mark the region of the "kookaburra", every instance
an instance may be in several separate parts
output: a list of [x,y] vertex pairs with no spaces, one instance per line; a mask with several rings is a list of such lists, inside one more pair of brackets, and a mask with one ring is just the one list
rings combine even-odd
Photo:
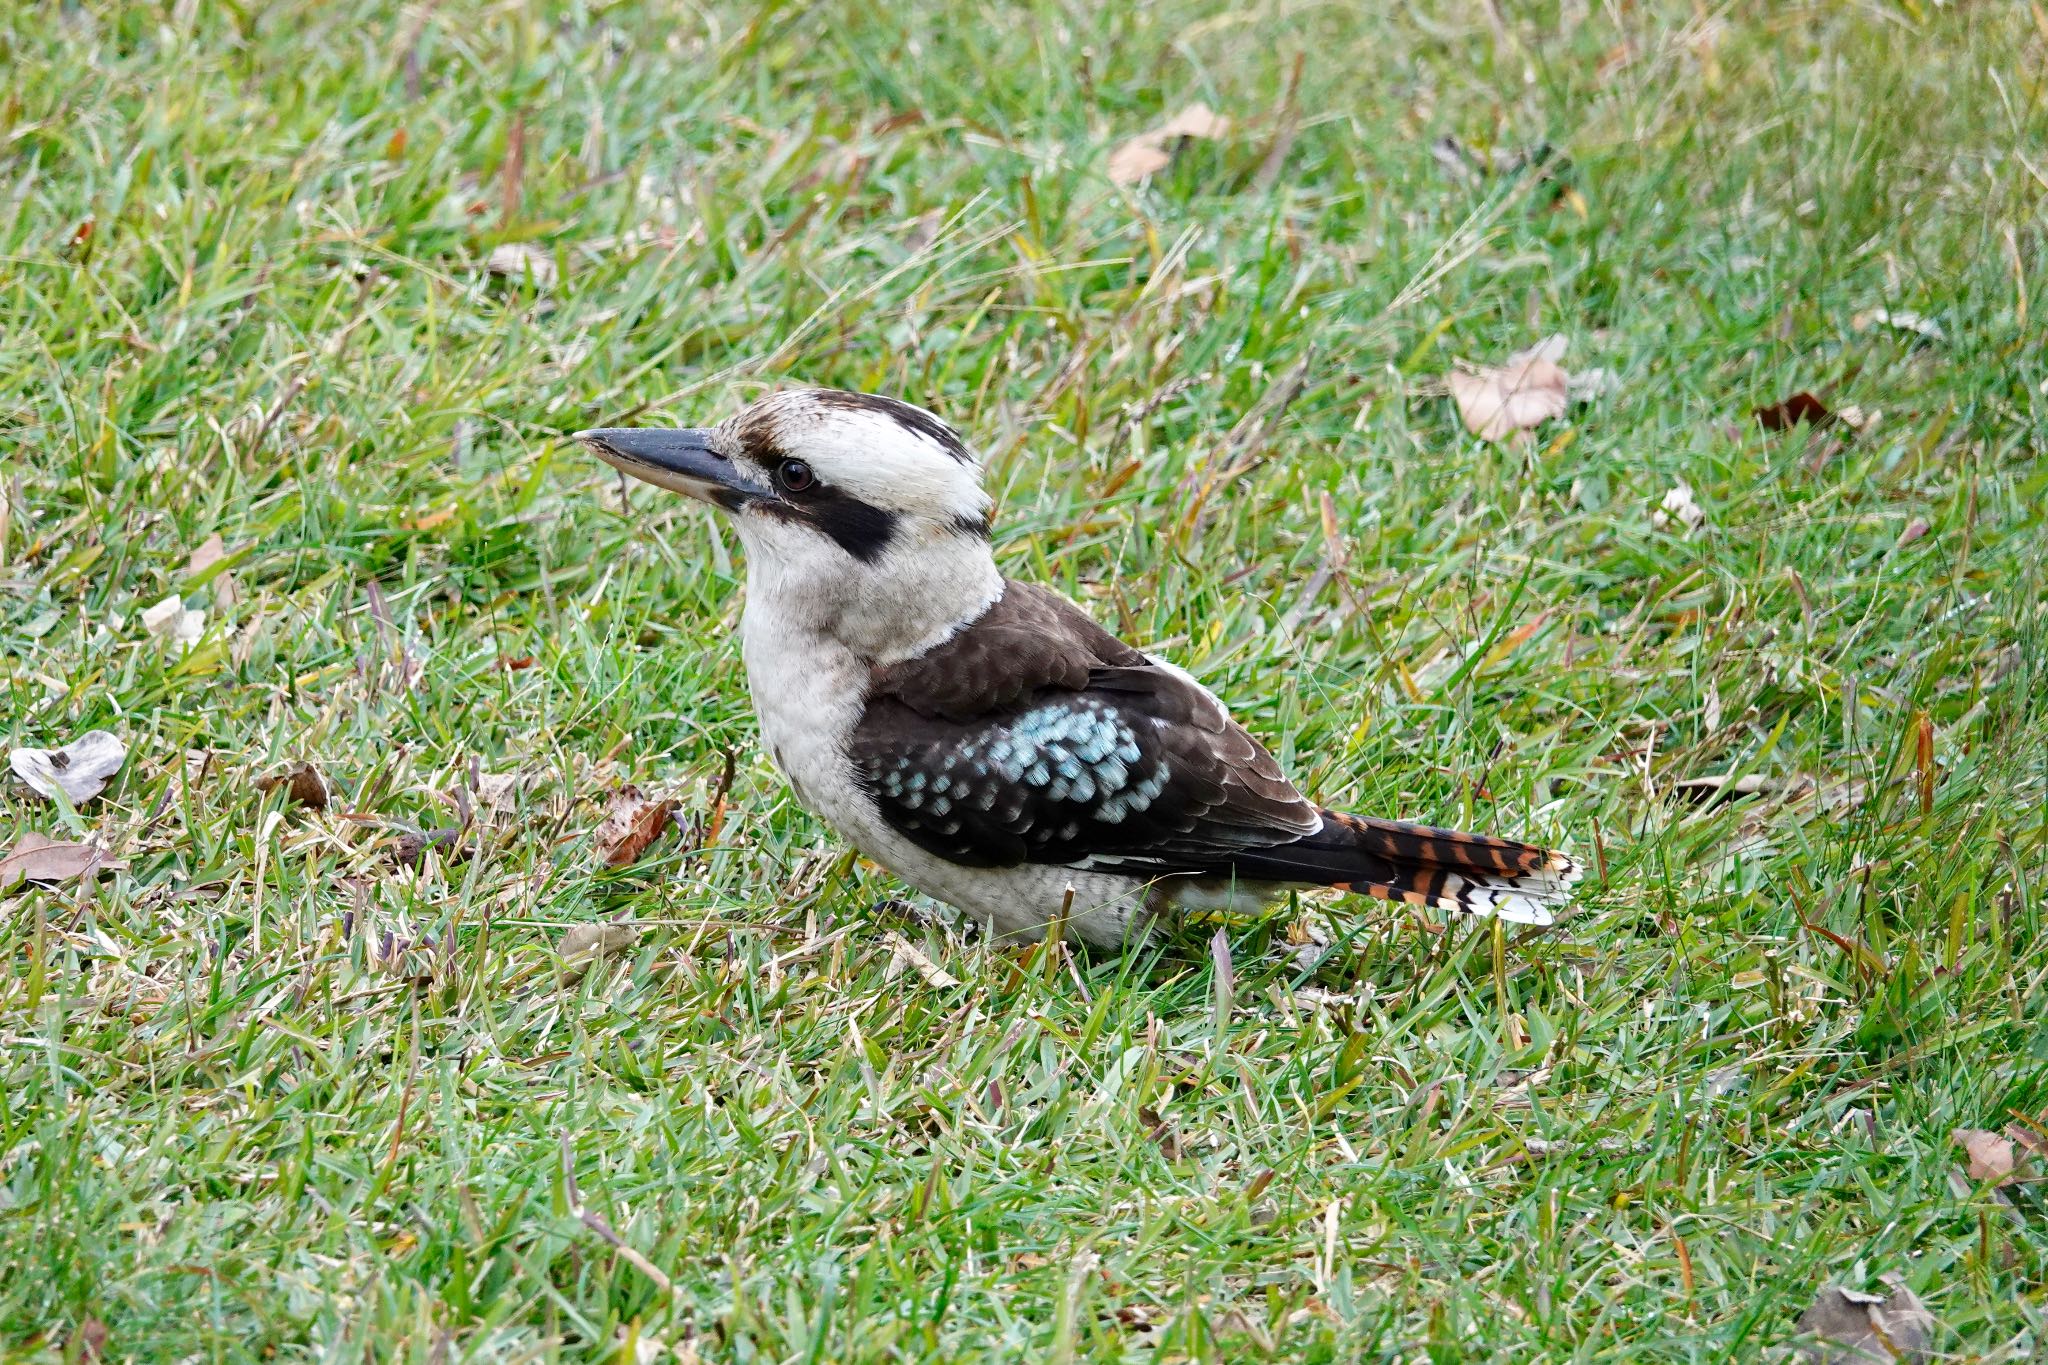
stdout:
[[955,431],[924,409],[887,397],[809,388],[773,393],[709,429],[588,429],[576,437],[624,474],[707,502],[729,516],[747,555],[742,650],[763,740],[801,802],[859,850],[912,886],[981,920],[1000,936],[1036,936],[1063,913],[1066,933],[1103,946],[1137,939],[1175,911],[1258,904],[1291,887],[1322,887],[1521,923],[1546,924],[1578,874],[1570,858],[1526,843],[1330,811],[1305,798],[1212,693],[1175,665],[1120,641],[1056,591],[1003,577],[990,550],[988,507],[975,454]]

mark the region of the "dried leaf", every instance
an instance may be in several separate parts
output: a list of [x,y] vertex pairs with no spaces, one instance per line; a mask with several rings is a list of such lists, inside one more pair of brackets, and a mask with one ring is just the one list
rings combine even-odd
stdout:
[[2026,1152],[2036,1157],[2048,1156],[2048,1136],[2023,1123],[2008,1124],[2004,1131],[2006,1137]]
[[1444,377],[1467,429],[1484,440],[1497,441],[1565,414],[1568,404],[1569,377],[1559,364],[1569,342],[1563,336],[1554,335],[1513,356],[1502,366],[1455,370]]
[[98,795],[126,759],[126,745],[110,732],[93,729],[59,749],[16,748],[9,753],[13,771],[31,787],[46,797],[53,797],[60,789],[74,806]]
[[1766,430],[1779,431],[1801,424],[1824,428],[1837,420],[1837,415],[1809,391],[1800,391],[1779,402],[1756,408],[1753,416]]
[[628,951],[639,942],[639,932],[634,926],[616,921],[576,925],[567,930],[558,942],[557,951],[564,963],[562,979],[565,984],[572,984],[581,979],[596,962],[613,954]]
[[322,773],[311,763],[302,761],[291,764],[281,771],[258,778],[254,784],[260,792],[267,794],[281,787],[286,788],[289,802],[316,810],[326,809],[332,798],[333,788]]
[[119,871],[125,864],[106,858],[104,850],[92,844],[52,840],[32,830],[23,834],[12,849],[0,858],[0,892],[23,880],[47,884],[69,881],[94,871]]
[[1121,185],[1137,184],[1170,165],[1175,151],[1189,139],[1218,140],[1228,133],[1230,123],[1226,117],[1216,114],[1204,104],[1196,103],[1185,108],[1160,127],[1128,139],[1112,151],[1107,165],[1111,182]]
[[485,262],[486,269],[492,274],[516,280],[530,276],[537,288],[544,290],[552,288],[558,282],[559,272],[552,254],[530,243],[504,243],[491,251]]
[[95,1317],[86,1316],[78,1325],[71,1335],[68,1354],[83,1365],[99,1361],[104,1358],[109,1332],[104,1323]]
[[1680,481],[1663,498],[1659,508],[1652,516],[1652,524],[1659,529],[1667,529],[1675,524],[1682,524],[1687,534],[1697,530],[1707,522],[1706,512],[1697,505],[1690,484]]
[[1928,1357],[1934,1320],[1911,1290],[1896,1282],[1889,1296],[1880,1296],[1831,1285],[1824,1287],[1816,1301],[1797,1321],[1800,1335],[1814,1339],[1798,1348],[1801,1356],[1820,1365],[1893,1365],[1899,1361],[1921,1361]]
[[1945,332],[1938,322],[1921,314],[1905,310],[1892,310],[1879,307],[1855,315],[1850,322],[1857,331],[1868,330],[1873,324],[1913,334],[1926,341],[1939,343],[1946,340]]
[[187,608],[179,596],[173,593],[145,609],[139,618],[150,634],[169,640],[186,649],[197,643],[205,632],[205,615],[202,610]]
[[1985,1130],[1958,1128],[1952,1132],[1952,1139],[1963,1147],[1968,1156],[1967,1173],[1971,1179],[1979,1181],[2002,1181],[2012,1174],[2016,1162],[2012,1142],[2002,1134]]
[[960,979],[944,969],[899,933],[891,931],[885,935],[885,942],[897,958],[911,966],[928,985],[941,989],[955,988],[962,984]]
[[465,850],[461,842],[462,829],[458,827],[440,827],[426,830],[407,830],[400,835],[393,849],[393,857],[402,867],[417,868],[423,863],[429,851],[439,851],[446,862],[455,862]]
[[514,807],[527,780],[526,775],[518,772],[504,774],[481,772],[475,777],[474,788],[479,805],[489,809],[506,809]]
[[639,942],[639,930],[630,924],[609,921],[576,925],[564,932],[557,945],[558,954],[566,961],[600,957],[632,948]]
[[1895,544],[1895,549],[1907,546],[1924,537],[1930,528],[1927,519],[1915,516],[1902,531]]
[[227,556],[222,535],[215,533],[191,552],[186,568],[187,577],[196,576],[211,568]]
[[612,796],[606,815],[595,836],[595,851],[599,862],[608,867],[621,867],[637,861],[668,826],[676,804],[672,799],[646,797],[637,787],[627,786]]

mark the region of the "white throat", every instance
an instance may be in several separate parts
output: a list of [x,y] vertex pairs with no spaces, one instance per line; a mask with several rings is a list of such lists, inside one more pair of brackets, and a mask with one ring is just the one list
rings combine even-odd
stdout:
[[868,665],[885,665],[918,656],[982,615],[1001,594],[1002,582],[986,540],[947,529],[926,535],[906,535],[868,564],[820,544],[808,531],[793,537],[779,524],[741,517],[737,521],[747,556],[747,596],[742,626],[752,668],[753,640],[772,633],[792,648],[807,640],[819,648],[838,646]]

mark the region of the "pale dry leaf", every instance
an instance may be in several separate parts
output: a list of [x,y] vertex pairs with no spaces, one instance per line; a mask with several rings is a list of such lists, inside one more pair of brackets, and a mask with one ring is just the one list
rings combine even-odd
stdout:
[[1215,140],[1226,136],[1230,127],[1230,119],[1212,111],[1206,104],[1198,102],[1184,108],[1157,131],[1159,135],[1166,138],[1188,137]]
[[637,861],[668,826],[676,804],[672,799],[647,797],[636,787],[628,785],[613,795],[608,805],[606,815],[595,835],[594,848],[598,861],[606,867],[621,867]]
[[492,274],[516,280],[530,276],[539,289],[550,289],[558,282],[559,272],[552,254],[530,243],[506,243],[494,248],[485,260],[486,269]]
[[639,942],[639,932],[634,926],[617,921],[574,925],[564,933],[557,944],[557,952],[564,964],[562,979],[565,984],[572,984],[582,978],[596,962],[606,957],[632,949]]
[[1902,531],[1893,548],[1903,548],[1924,537],[1930,529],[1928,521],[1922,517],[1914,517]]
[[150,634],[173,642],[187,650],[198,642],[205,632],[205,615],[203,611],[186,607],[179,595],[171,594],[145,609],[140,616],[141,623]]
[[1896,1282],[1887,1297],[1828,1285],[1796,1323],[1800,1335],[1813,1339],[1799,1347],[1800,1356],[1819,1365],[1893,1365],[1900,1361],[1917,1362],[1928,1358],[1934,1320],[1911,1290]]
[[891,931],[885,935],[885,941],[897,958],[911,966],[931,986],[942,989],[957,987],[962,984],[959,978],[944,969],[899,933]]
[[1858,405],[1848,405],[1841,408],[1835,415],[1841,423],[1860,435],[1875,430],[1882,420],[1882,411],[1874,408],[1866,409]]
[[22,881],[53,884],[69,881],[94,871],[119,871],[125,864],[107,858],[104,850],[93,844],[52,840],[32,830],[23,834],[12,849],[0,857],[0,892]]
[[1230,121],[1199,102],[1185,108],[1159,127],[1125,140],[1110,153],[1107,173],[1113,183],[1121,185],[1137,184],[1169,166],[1177,147],[1190,139],[1215,140],[1227,135]]
[[60,789],[74,807],[99,794],[124,762],[128,752],[124,742],[108,731],[91,730],[59,749],[14,748],[9,755],[12,769],[23,781],[45,797],[54,797]]
[[316,810],[326,809],[332,798],[333,788],[324,775],[312,763],[301,761],[291,764],[279,771],[258,778],[254,784],[260,792],[267,794],[280,788],[285,788],[289,802]]
[[519,794],[526,784],[526,776],[521,773],[501,773],[480,772],[477,777],[474,786],[478,804],[489,809],[507,809],[516,805]]
[[1478,366],[1451,371],[1444,380],[1469,431],[1483,439],[1498,442],[1516,433],[1564,415],[1569,404],[1569,376],[1559,363],[1569,342],[1562,335],[1554,335],[1512,356],[1499,367]]
[[608,922],[577,924],[564,932],[557,945],[558,954],[566,961],[602,957],[634,947],[639,942],[639,931],[629,923]]
[[2008,1124],[2004,1131],[2006,1137],[2023,1150],[2036,1157],[2048,1157],[2048,1136],[2022,1123]]
[[1687,535],[1697,530],[1707,522],[1707,515],[1695,500],[1692,488],[1685,481],[1681,481],[1666,493],[1658,510],[1652,515],[1652,524],[1659,529],[1667,529],[1674,525],[1682,525]]
[[1968,1157],[1967,1173],[1971,1179],[1979,1181],[2002,1181],[2013,1173],[2015,1158],[2012,1142],[2002,1134],[1991,1131],[1957,1127],[1952,1134],[1952,1139],[1964,1149]]
[[223,537],[216,532],[191,552],[186,568],[186,576],[196,576],[211,568],[227,556]]

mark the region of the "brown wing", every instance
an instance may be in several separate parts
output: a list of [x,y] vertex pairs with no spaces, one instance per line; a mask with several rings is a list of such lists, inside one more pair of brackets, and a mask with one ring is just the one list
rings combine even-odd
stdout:
[[924,657],[880,671],[853,745],[854,766],[892,826],[937,856],[977,866],[1053,863],[1129,871],[1136,875],[1227,870],[1235,852],[1299,839],[1321,827],[1321,815],[1287,781],[1273,758],[1198,685],[1115,639],[1059,595],[1013,582],[990,613]]

